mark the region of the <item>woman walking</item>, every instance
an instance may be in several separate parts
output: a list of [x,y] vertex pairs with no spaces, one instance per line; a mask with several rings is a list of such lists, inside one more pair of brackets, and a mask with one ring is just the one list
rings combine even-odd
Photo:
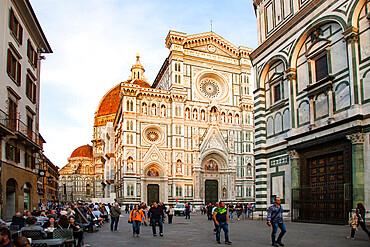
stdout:
[[172,206],[171,204],[169,208],[168,215],[169,220],[168,224],[172,224],[172,222],[175,210],[174,212],[173,204]]
[[362,203],[358,203],[357,205],[356,212],[352,217],[350,221],[351,229],[351,236],[347,237],[349,239],[354,239],[355,233],[358,229],[358,225],[360,225],[364,232],[368,235],[370,241],[370,233],[366,227],[365,218],[365,213],[366,211]]
[[135,208],[132,210],[131,211],[129,217],[129,222],[132,223],[133,231],[133,237],[134,237],[136,233],[136,236],[139,237],[140,232],[140,228],[142,221],[143,218],[144,220],[145,225],[146,223],[145,217],[143,212],[139,207],[139,205],[135,205]]

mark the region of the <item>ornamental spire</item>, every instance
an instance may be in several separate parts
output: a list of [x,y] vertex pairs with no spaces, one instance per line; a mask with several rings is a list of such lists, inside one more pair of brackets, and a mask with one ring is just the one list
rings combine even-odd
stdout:
[[144,80],[145,82],[146,78],[144,76],[145,69],[144,68],[141,64],[140,61],[140,56],[138,52],[136,56],[136,61],[134,65],[132,66],[131,71],[132,73],[130,77],[131,80],[137,79],[140,80]]

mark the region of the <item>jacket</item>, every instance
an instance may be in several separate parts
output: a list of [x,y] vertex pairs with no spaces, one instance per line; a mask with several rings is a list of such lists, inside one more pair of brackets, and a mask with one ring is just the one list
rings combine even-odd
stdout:
[[121,213],[120,207],[119,209],[117,206],[112,206],[110,209],[110,213],[111,217],[116,218],[117,216],[118,218]]
[[145,217],[142,210],[141,209],[137,210],[133,209],[134,210],[131,210],[129,217],[130,220],[133,221],[139,221],[141,222],[143,217],[144,219]]

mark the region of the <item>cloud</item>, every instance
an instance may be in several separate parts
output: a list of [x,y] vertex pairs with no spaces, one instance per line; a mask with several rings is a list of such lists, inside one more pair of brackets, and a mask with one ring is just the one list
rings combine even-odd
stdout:
[[91,141],[92,137],[94,113],[101,98],[108,90],[122,81],[127,80],[137,52],[141,55],[140,59],[145,68],[148,81],[152,83],[168,53],[164,43],[169,30],[175,30],[192,34],[210,31],[210,20],[213,20],[213,30],[236,46],[256,47],[257,37],[255,18],[252,3],[243,1],[210,1],[170,1],[160,0],[156,1],[100,0],[62,0],[32,0],[30,1],[54,53],[46,55],[47,59],[42,62],[41,75],[41,98],[40,131],[47,142],[44,147],[45,153],[54,164],[61,167],[67,163],[67,159],[74,149]]

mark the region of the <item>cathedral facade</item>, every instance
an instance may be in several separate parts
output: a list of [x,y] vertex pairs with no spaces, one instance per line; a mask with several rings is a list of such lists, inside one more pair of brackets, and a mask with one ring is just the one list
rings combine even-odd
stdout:
[[[144,75],[145,71],[138,56],[136,62],[131,69],[131,75],[128,80],[118,84],[106,93],[99,103],[95,114],[92,152],[87,161],[93,163],[95,175],[94,199],[85,196],[86,200],[105,201],[117,201],[123,203],[130,203],[161,201],[166,203],[191,202],[198,205],[222,200],[232,202],[254,202],[253,113],[253,102],[251,76],[251,64],[249,58],[250,48],[236,47],[215,33],[211,32],[194,35],[170,31],[166,39],[166,45],[170,52],[153,83],[149,84]],[[64,178],[71,176],[61,172],[60,185],[62,192]],[[79,171],[73,160],[69,160],[68,168],[73,165],[75,171]],[[66,198],[70,198],[70,191],[65,191]]]
[[184,202],[199,204],[222,200],[230,202],[254,202],[253,119],[253,106],[251,76],[251,66],[249,58],[250,48],[236,47],[215,33],[211,32],[194,35],[170,31],[166,39],[166,45],[170,52],[152,85],[149,85],[144,77],[144,69],[138,58],[131,70],[132,74],[129,80],[121,83],[115,90],[119,89],[120,101],[113,124],[106,124],[105,132],[115,149],[103,156],[110,160],[114,157],[114,175],[111,166],[107,169],[113,179],[118,202],[127,203],[162,201],[167,203]]

